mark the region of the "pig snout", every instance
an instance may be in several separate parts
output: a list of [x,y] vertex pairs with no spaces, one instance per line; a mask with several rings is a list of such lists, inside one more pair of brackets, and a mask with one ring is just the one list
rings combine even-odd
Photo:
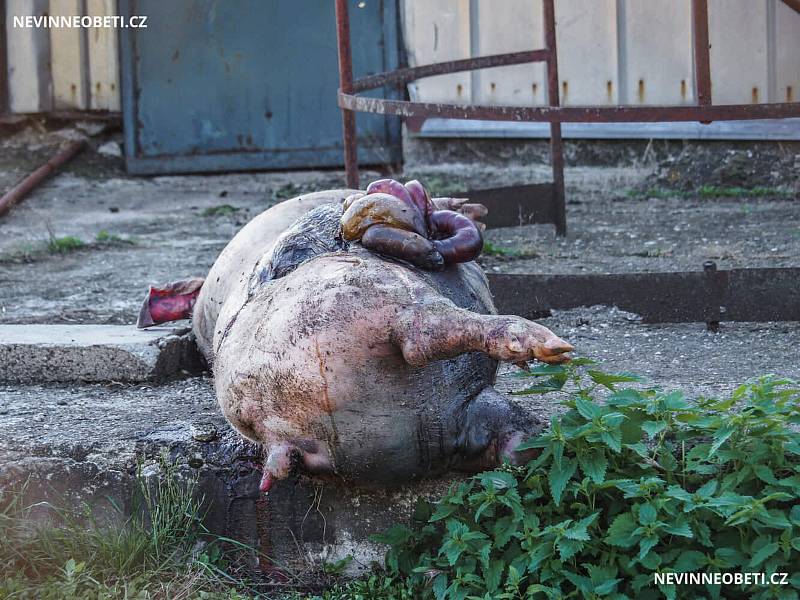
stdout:
[[451,408],[447,416],[450,427],[456,468],[467,471],[478,471],[495,467],[507,461],[513,464],[520,464],[530,458],[529,452],[520,453],[516,449],[521,443],[538,434],[545,428],[545,423],[537,420],[492,387],[488,386],[465,406],[456,406]]

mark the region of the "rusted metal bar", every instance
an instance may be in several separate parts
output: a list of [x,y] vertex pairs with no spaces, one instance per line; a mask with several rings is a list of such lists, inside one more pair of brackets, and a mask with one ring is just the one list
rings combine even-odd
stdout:
[[[350,39],[350,32],[347,0],[336,0],[335,7],[337,31],[338,58],[340,82],[339,94],[352,94],[354,89],[353,82],[352,57]],[[350,188],[357,189],[359,185],[355,115],[352,108],[345,107],[340,104],[342,111],[344,157],[346,176],[346,185]]]
[[70,160],[86,147],[86,140],[79,140],[68,144],[60,150],[44,164],[27,176],[18,184],[0,198],[0,217],[9,211],[11,207],[23,200],[28,194],[64,164]]
[[[551,165],[553,173],[553,198],[555,217],[554,221],[557,235],[566,236],[567,231],[565,202],[563,144],[560,122],[552,121],[550,125],[551,134],[550,138],[551,160]],[[548,88],[548,101],[551,108],[560,106],[555,14],[553,0],[543,0],[544,18],[544,33],[546,47],[549,53],[547,64]]]
[[695,81],[698,104],[702,106],[709,106],[712,101],[710,66],[710,51],[708,21],[708,9],[707,0],[692,0],[693,36],[693,41],[695,76]]
[[708,306],[709,314],[706,318],[706,329],[714,333],[718,332],[721,318],[723,301],[724,287],[723,283],[718,276],[721,273],[717,271],[717,266],[715,262],[710,260],[703,263],[703,268],[708,278],[710,291],[714,297],[714,301]]
[[[709,322],[716,314],[720,321],[800,321],[800,268],[755,268],[707,272],[702,270],[685,272],[554,275],[488,273],[490,287],[499,312],[531,318],[539,318],[554,309],[562,310],[584,306],[601,305],[613,306],[641,315],[645,323]],[[726,310],[721,311],[721,299]]]
[[424,103],[364,97],[339,93],[339,106],[354,111],[398,115],[404,117],[440,117],[460,119],[549,122],[651,122],[690,121],[744,120],[800,117],[800,103],[691,106],[620,106],[586,107],[573,106],[561,107],[535,107],[460,105],[443,103]]
[[800,14],[800,0],[782,0],[783,3],[790,8],[794,10]]
[[550,53],[547,49],[536,50],[478,57],[444,62],[380,73],[362,78],[353,82],[353,88],[355,93],[388,85],[403,85],[422,78],[444,74],[494,67],[547,61]]

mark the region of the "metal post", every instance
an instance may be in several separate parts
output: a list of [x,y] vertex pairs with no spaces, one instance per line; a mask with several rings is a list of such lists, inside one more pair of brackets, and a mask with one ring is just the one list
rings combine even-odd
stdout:
[[704,272],[708,275],[709,287],[713,296],[713,305],[708,309],[709,313],[707,317],[706,326],[707,330],[715,333],[719,332],[721,315],[720,304],[721,306],[721,294],[718,283],[715,277],[717,273],[717,264],[713,261],[706,261],[703,265]]
[[[350,40],[350,33],[347,0],[336,0],[335,6],[337,29],[338,58],[340,81],[340,91],[349,94],[353,94],[353,82],[352,59]],[[355,115],[352,110],[342,109],[344,158],[346,175],[346,186],[357,190],[359,185]]]
[[712,101],[709,48],[708,9],[707,0],[692,0],[693,38],[693,42],[696,90],[698,105],[703,106],[710,106]]
[[[563,144],[561,133],[561,123],[557,121],[551,121],[550,125],[551,133],[551,162],[553,174],[553,196],[556,232],[560,236],[567,236],[565,200]],[[548,96],[549,105],[556,107],[560,105],[559,94],[559,81],[557,61],[556,28],[553,0],[543,0],[545,45],[549,53],[547,62]]]

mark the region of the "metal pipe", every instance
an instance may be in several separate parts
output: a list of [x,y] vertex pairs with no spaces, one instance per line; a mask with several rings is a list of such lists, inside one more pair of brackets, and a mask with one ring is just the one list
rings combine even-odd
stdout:
[[788,7],[792,9],[798,13],[800,13],[800,0],[782,0],[783,3]]
[[[550,138],[551,158],[551,163],[553,174],[553,194],[556,234],[565,237],[567,232],[565,202],[563,144],[560,121],[552,121],[550,125],[551,134]],[[547,64],[548,90],[548,102],[551,107],[560,107],[559,90],[559,80],[557,58],[556,26],[553,0],[543,0],[545,45],[549,53]]]
[[693,36],[693,42],[696,90],[698,103],[701,106],[711,106],[712,98],[709,49],[708,9],[707,0],[692,0]]
[[536,50],[485,56],[443,62],[380,73],[362,78],[353,82],[353,88],[355,93],[388,85],[401,85],[419,79],[444,74],[494,67],[536,62],[544,62],[549,59],[550,53],[547,49]]
[[0,198],[0,217],[5,214],[16,204],[20,202],[33,190],[64,164],[70,160],[86,147],[86,140],[80,140],[71,142],[59,151],[43,165],[38,168],[27,176],[18,184]]
[[645,122],[744,120],[800,117],[800,103],[795,102],[789,103],[693,106],[611,106],[599,107],[577,106],[555,107],[543,106],[537,107],[464,105],[441,103],[425,103],[371,98],[339,93],[339,106],[355,111],[397,115],[404,117],[444,117],[448,118],[507,121],[558,122]]
[[[353,81],[352,58],[350,39],[350,33],[347,0],[336,0],[335,6],[337,30],[338,58],[340,82],[339,94],[353,94]],[[343,138],[345,171],[347,188],[358,189],[359,182],[355,115],[352,109],[342,106]]]

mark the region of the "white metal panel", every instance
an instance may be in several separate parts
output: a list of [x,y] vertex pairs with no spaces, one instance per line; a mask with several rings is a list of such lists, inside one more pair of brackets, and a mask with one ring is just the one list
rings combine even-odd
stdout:
[[[82,28],[60,27],[49,28],[50,36],[53,94],[54,109],[88,109],[88,81],[86,47],[86,30]],[[82,0],[50,0],[50,14],[54,16],[82,16]]]
[[776,63],[775,67],[776,81],[776,96],[773,100],[777,102],[795,102],[800,101],[800,14],[778,1],[775,14],[776,18]]
[[[499,4],[496,0],[477,0],[477,42],[473,44],[473,53],[480,56],[540,49],[544,47],[542,0],[505,0]],[[480,70],[475,72],[473,94],[475,101],[480,104],[499,105],[539,105],[547,103],[546,72],[544,63],[528,63],[519,65]]]
[[767,0],[709,0],[709,17],[710,61],[712,81],[712,104],[742,104],[768,101]]
[[566,105],[605,105],[618,103],[617,44],[617,13],[615,0],[571,0],[567,2],[560,1],[555,3],[561,104]]
[[[413,66],[466,58],[470,58],[470,17],[469,0],[405,0],[404,5],[404,26],[409,62]],[[412,98],[430,102],[459,102],[468,103],[472,101],[471,82],[472,75],[468,72],[464,72],[422,79],[408,86]]]
[[[88,31],[89,86],[90,90],[90,109],[116,111],[120,110],[119,71],[117,28],[93,28]],[[87,0],[86,7],[87,14],[93,16],[117,15],[117,4],[115,0]]]
[[624,26],[620,59],[624,89],[621,91],[620,104],[695,104],[693,69],[691,0],[621,0]]
[[47,14],[49,6],[47,0],[6,0],[6,28],[9,100],[10,111],[18,113],[46,111],[52,107],[49,36],[47,29],[38,28],[15,28],[14,16],[41,16]]

